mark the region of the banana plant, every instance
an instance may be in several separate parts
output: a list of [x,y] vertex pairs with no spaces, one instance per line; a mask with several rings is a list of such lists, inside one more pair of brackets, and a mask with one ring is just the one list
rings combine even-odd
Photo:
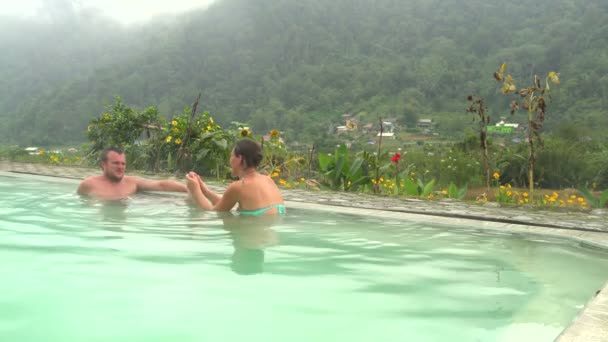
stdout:
[[348,150],[344,144],[343,144],[336,148],[334,155],[323,154],[319,154],[319,166],[331,188],[335,190],[342,187],[344,191],[348,191],[357,187],[357,186],[369,183],[371,179],[367,174],[363,166],[364,158],[360,157],[356,157],[351,163]]
[[425,184],[420,178],[415,181],[410,178],[404,177],[404,188],[406,195],[414,196],[427,197],[430,195],[433,190],[435,183],[435,178]]
[[608,190],[606,190],[597,198],[591,194],[591,192],[585,187],[584,187],[580,189],[579,190],[585,199],[592,207],[597,208],[603,208],[606,204],[608,201]]
[[454,183],[450,183],[448,187],[448,195],[447,193],[448,198],[458,199],[462,199],[466,195],[467,189],[467,185],[465,184],[462,188],[458,188]]

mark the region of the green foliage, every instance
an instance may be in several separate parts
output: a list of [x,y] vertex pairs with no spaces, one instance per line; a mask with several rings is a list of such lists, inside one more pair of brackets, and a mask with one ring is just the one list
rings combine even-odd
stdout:
[[603,191],[605,192],[600,193],[599,197],[596,198],[586,187],[583,187],[579,189],[579,190],[585,199],[592,207],[597,208],[601,208],[605,207],[608,202],[608,190]]
[[454,183],[450,183],[448,187],[448,191],[447,196],[449,198],[458,199],[462,199],[466,195],[467,189],[467,185],[462,186],[464,187],[458,188]]
[[91,121],[87,129],[87,137],[91,143],[90,150],[91,153],[95,153],[109,147],[121,147],[133,145],[138,138],[140,138],[143,133],[148,126],[156,125],[158,121],[158,113],[156,109],[152,107],[140,112],[134,110],[123,103],[121,97],[115,97],[115,103],[106,107],[106,111],[99,116]]
[[88,134],[91,144],[89,156],[92,163],[96,162],[98,152],[108,147],[115,146],[121,147],[125,150],[130,168],[139,169],[146,169],[156,171],[162,170],[182,173],[192,170],[202,174],[212,174],[218,177],[226,175],[230,150],[238,135],[238,131],[223,130],[213,119],[207,111],[193,116],[190,108],[186,107],[181,114],[168,121],[158,117],[156,109],[151,107],[141,112],[125,106],[118,97],[115,104],[109,107],[107,111],[92,120],[88,128]]
[[496,203],[497,202],[501,204],[512,204],[516,203],[516,201],[512,195],[513,195],[511,186],[500,186],[496,191],[495,195],[496,199]]
[[403,187],[405,191],[405,195],[411,196],[428,197],[432,192],[434,188],[435,183],[435,179],[425,183],[420,179],[416,179],[416,181],[406,177],[403,182],[405,183]]
[[[223,130],[214,120],[207,111],[192,116],[191,108],[186,107],[180,115],[174,117],[169,121],[161,125],[160,130],[150,142],[153,151],[156,151],[156,166],[165,168],[171,171],[185,172],[191,170],[204,174],[213,174],[219,177],[225,174],[230,151],[236,138],[236,131],[231,132]],[[180,160],[179,155],[185,157]],[[162,164],[166,159],[166,165]]]
[[319,154],[319,163],[320,169],[323,173],[325,182],[333,189],[338,189],[342,187],[345,191],[354,190],[359,186],[369,184],[371,179],[363,166],[364,160],[363,156],[358,156],[351,162],[348,150],[345,145],[341,145],[335,149],[334,155],[324,154]]

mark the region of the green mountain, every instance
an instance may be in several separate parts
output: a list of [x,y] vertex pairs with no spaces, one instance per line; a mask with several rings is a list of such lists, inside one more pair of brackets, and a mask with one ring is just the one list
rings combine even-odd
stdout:
[[302,141],[321,139],[328,134],[330,125],[338,123],[343,113],[353,113],[369,123],[379,117],[394,117],[404,124],[414,124],[418,118],[429,116],[438,118],[439,126],[457,135],[473,118],[465,112],[467,94],[477,94],[486,98],[493,118],[508,116],[508,99],[500,94],[491,74],[505,61],[520,86],[530,85],[534,73],[560,72],[562,83],[555,91],[549,108],[546,130],[566,121],[587,130],[600,132],[608,123],[608,2],[601,0],[578,1],[568,0],[510,1],[484,0],[218,0],[206,10],[194,11],[173,20],[158,18],[143,26],[123,27],[95,13],[68,9],[42,20],[0,18],[0,46],[6,47],[0,55],[0,143],[41,144],[60,144],[82,142],[88,121],[103,112],[105,102],[112,102],[114,96],[121,96],[126,104],[139,108],[155,105],[166,118],[179,113],[202,92],[201,107],[209,111],[223,125],[232,121],[247,122],[258,132],[279,128],[292,138]]

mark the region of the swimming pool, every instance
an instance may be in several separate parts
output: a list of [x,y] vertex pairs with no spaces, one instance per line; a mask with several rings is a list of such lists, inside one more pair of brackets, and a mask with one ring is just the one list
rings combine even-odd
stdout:
[[453,227],[414,221],[364,217],[299,209],[291,210],[281,222],[258,222],[251,227],[190,208],[179,196],[140,195],[119,206],[84,202],[75,195],[76,182],[49,178],[0,176],[0,341],[311,341],[552,341],[608,277],[608,253],[600,249],[583,248],[571,241],[480,232],[471,227]]

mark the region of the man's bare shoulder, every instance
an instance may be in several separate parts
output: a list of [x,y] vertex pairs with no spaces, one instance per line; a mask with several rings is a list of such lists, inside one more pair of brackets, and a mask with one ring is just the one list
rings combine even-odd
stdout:
[[81,181],[81,185],[83,183],[90,183],[99,181],[103,179],[105,177],[101,175],[93,175],[91,176],[86,177]]
[[89,176],[82,180],[77,190],[77,193],[83,195],[88,195],[93,189],[101,180],[102,176],[96,175],[92,176]]
[[130,182],[139,182],[143,180],[144,180],[144,178],[137,176],[127,176],[126,174],[123,178],[123,181]]

